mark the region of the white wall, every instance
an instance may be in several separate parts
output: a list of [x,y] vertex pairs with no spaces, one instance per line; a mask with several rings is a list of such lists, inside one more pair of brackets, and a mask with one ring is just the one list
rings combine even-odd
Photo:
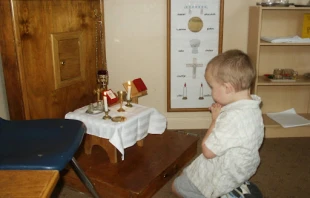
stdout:
[[[142,0],[104,0],[105,4],[105,17],[107,58],[108,68],[110,76],[110,82],[109,87],[116,91],[123,89],[122,83],[139,77],[143,79],[148,89],[148,95],[140,98],[139,103],[143,105],[155,107],[168,118],[168,129],[183,129],[208,128],[210,121],[210,113],[204,112],[175,113],[167,112],[167,47],[166,29],[167,23],[166,19],[167,13],[167,0],[154,0],[150,1]],[[225,0],[224,7],[224,22],[223,51],[233,48],[238,48],[244,51],[247,51],[248,15],[249,6],[254,6],[258,0]],[[302,1],[289,1],[297,3],[307,3],[307,0]]]
[[0,117],[4,118],[5,119],[9,119],[9,116],[8,107],[6,94],[5,85],[3,73],[2,62],[1,55],[0,57]]
[[[167,0],[104,0],[105,8],[106,43],[108,68],[110,76],[110,80],[109,87],[116,91],[124,89],[121,83],[137,78],[141,77],[148,88],[148,95],[140,98],[139,103],[143,105],[155,107],[168,118],[168,129],[191,129],[208,128],[210,121],[210,114],[206,112],[172,113],[167,113],[167,37],[166,39],[167,23],[166,19],[167,13]],[[224,7],[224,22],[223,51],[229,49],[238,48],[246,52],[247,44],[248,18],[248,12],[249,6],[255,5],[258,0],[225,0]],[[3,78],[0,68],[1,79],[0,84],[0,116],[8,117]],[[307,3],[309,0],[297,0],[289,2],[296,3]]]

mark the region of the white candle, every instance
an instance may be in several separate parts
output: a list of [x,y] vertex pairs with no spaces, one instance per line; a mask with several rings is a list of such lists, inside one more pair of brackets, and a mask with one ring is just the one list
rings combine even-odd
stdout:
[[104,98],[103,96],[104,101],[104,105],[105,111],[108,111],[108,107],[107,100],[106,92],[104,92]]
[[127,98],[126,98],[128,102],[131,98],[131,86],[130,81],[128,81],[128,85]]
[[185,82],[183,89],[183,97],[187,97],[187,89],[186,84]]

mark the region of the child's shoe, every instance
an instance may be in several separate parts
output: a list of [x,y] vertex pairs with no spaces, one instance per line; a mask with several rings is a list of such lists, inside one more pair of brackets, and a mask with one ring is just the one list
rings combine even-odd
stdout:
[[253,183],[249,181],[247,181],[239,187],[235,189],[229,193],[225,195],[221,196],[221,198],[263,198],[263,196],[261,192],[257,186]]

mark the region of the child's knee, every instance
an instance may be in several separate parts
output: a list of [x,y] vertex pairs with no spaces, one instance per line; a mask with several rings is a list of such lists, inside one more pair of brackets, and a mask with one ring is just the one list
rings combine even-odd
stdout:
[[175,179],[172,183],[171,188],[172,192],[179,197],[180,197],[180,196],[177,191],[176,188],[175,183]]
[[175,183],[175,179],[174,179],[171,185],[171,189],[173,193],[176,193]]

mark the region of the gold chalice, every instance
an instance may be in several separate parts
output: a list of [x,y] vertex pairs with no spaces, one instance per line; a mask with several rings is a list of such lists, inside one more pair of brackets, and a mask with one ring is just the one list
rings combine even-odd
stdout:
[[123,102],[124,98],[126,98],[127,93],[124,91],[119,91],[117,92],[118,96],[120,105],[120,108],[116,111],[121,112],[125,112],[125,110],[121,107],[123,106]]

